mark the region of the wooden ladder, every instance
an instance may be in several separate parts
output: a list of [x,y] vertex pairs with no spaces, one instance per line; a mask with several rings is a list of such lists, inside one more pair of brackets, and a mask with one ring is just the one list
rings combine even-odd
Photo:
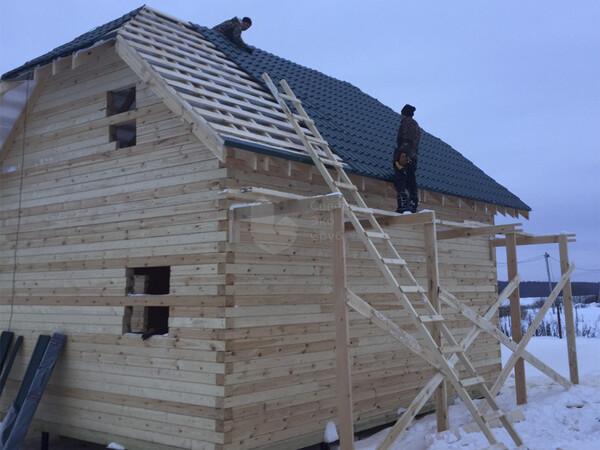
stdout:
[[[404,259],[399,255],[390,238],[377,221],[375,214],[387,216],[397,216],[396,213],[370,208],[364,201],[357,188],[344,170],[344,164],[331,150],[327,142],[318,131],[313,120],[308,116],[301,103],[285,80],[279,81],[285,93],[279,91],[267,73],[262,75],[267,86],[287,117],[332,193],[340,193],[345,215],[352,223],[359,237],[375,261],[379,269],[416,328],[424,343],[426,352],[421,354],[435,366],[452,385],[492,446],[498,443],[486,422],[499,419],[517,446],[522,445],[522,440],[505,413],[501,411],[486,385],[483,377],[479,376],[460,345],[456,341],[446,325],[443,317],[425,295],[425,289],[421,287],[410,271]],[[476,385],[494,411],[490,417],[481,416],[466,389]],[[427,327],[428,323],[435,323],[449,345],[442,347],[438,345]],[[406,294],[415,292],[419,294],[428,314],[419,314]],[[461,380],[454,366],[454,361],[460,361],[469,375]],[[408,283],[400,284],[395,274],[399,270]],[[367,219],[372,229],[367,231],[359,218]],[[335,169],[337,179],[332,178],[327,166]],[[374,242],[377,242],[385,248],[383,255]],[[293,113],[286,102],[291,102],[297,113]],[[303,128],[303,123],[313,136],[308,136]],[[348,202],[344,193],[348,193],[353,203]],[[381,314],[371,307],[376,314]]]

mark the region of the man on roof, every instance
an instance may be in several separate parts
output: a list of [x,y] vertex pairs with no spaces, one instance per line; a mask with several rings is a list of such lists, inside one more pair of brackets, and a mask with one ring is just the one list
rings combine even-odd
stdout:
[[213,27],[213,28],[221,33],[237,46],[249,53],[253,53],[253,49],[246,44],[241,37],[241,33],[251,27],[252,23],[251,19],[247,16],[242,19],[235,17],[233,18]]
[[401,122],[397,136],[397,146],[394,152],[393,158],[394,174],[393,182],[397,192],[397,208],[396,212],[401,214],[407,211],[415,213],[419,204],[418,195],[418,190],[415,173],[417,169],[417,164],[418,150],[420,139],[420,128],[417,122],[413,118],[416,107],[406,104],[401,111]]

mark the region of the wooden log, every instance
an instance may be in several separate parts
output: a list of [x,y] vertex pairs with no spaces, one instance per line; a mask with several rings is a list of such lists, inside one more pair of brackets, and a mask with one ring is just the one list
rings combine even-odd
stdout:
[[[522,335],[521,322],[520,297],[519,289],[517,287],[510,297],[511,333],[513,340],[518,344],[521,340]],[[516,398],[517,405],[527,403],[525,368],[523,359],[518,359],[514,367],[515,376]],[[517,262],[516,237],[516,233],[506,233],[506,248],[507,262],[508,278],[512,279],[517,276],[518,272]]]
[[[436,225],[434,220],[424,225],[425,243],[425,249],[427,261],[428,297],[432,305],[439,315],[441,313],[441,307],[438,296],[439,288],[438,257],[437,248]],[[437,431],[441,432],[449,429],[449,423],[447,399],[447,385],[445,381],[442,381],[437,390],[435,396],[437,424]],[[434,322],[432,325],[432,336],[437,346],[441,347],[441,337],[438,325]]]
[[[570,277],[566,282],[563,291],[563,301],[565,317],[566,336],[568,355],[570,380],[574,384],[579,384],[579,378],[576,345],[576,325],[574,320],[571,282]],[[559,249],[561,269],[563,276],[569,269],[568,244],[568,235],[563,234],[559,236]]]
[[346,299],[347,295],[346,270],[345,240],[344,225],[344,212],[341,207],[331,212],[333,221],[332,230],[333,297],[335,313],[336,333],[336,356],[337,378],[338,418],[340,429],[340,448],[345,450],[354,448],[353,410],[352,393],[352,386],[349,357],[348,353],[349,337],[347,309]]

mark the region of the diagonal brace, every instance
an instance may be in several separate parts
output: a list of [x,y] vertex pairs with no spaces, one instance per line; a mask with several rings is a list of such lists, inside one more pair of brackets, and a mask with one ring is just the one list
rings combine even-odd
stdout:
[[[423,388],[387,435],[385,440],[380,443],[376,450],[381,450],[389,448],[397,438],[417,415],[424,405],[444,379],[444,377],[441,373],[437,373]],[[490,320],[496,313],[498,309],[514,291],[521,281],[521,277],[518,274],[505,288],[494,303],[486,311],[483,316],[484,320]],[[476,326],[473,326],[461,341],[460,345],[466,351],[475,340],[482,330]],[[458,360],[458,356],[455,354],[449,358],[449,363],[453,364]]]

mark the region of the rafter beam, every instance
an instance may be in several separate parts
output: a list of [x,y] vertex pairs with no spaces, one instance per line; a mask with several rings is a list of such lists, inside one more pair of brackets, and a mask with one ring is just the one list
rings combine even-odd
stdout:
[[437,231],[437,239],[440,240],[445,239],[460,238],[485,235],[503,234],[507,232],[521,231],[514,228],[518,226],[522,226],[521,222],[520,223],[511,224],[477,227]]
[[[575,242],[575,234],[559,234],[557,235],[531,236],[521,236],[517,235],[516,242],[517,245],[531,245],[544,244],[559,243],[560,237],[563,236],[567,236],[569,242]],[[498,238],[490,240],[494,247],[502,247],[506,246],[506,238]]]

